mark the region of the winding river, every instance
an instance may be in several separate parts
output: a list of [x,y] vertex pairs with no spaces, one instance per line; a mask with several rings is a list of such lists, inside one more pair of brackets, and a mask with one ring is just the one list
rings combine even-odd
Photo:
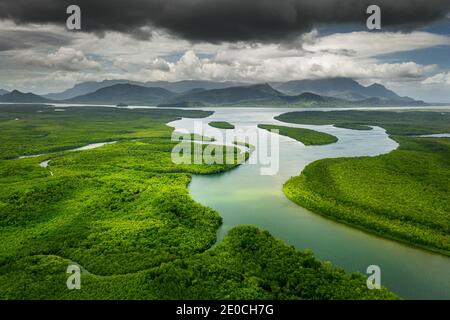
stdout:
[[[222,142],[220,130],[208,127],[207,123],[211,121],[227,121],[235,125],[237,129],[255,128],[259,124],[275,124],[294,127],[308,128],[334,135],[339,139],[338,143],[322,146],[306,146],[292,139],[280,136],[280,168],[277,174],[269,176],[260,174],[260,164],[244,164],[237,168],[228,172],[212,175],[194,175],[189,187],[190,193],[195,200],[218,211],[223,218],[223,224],[218,233],[218,241],[234,226],[244,224],[253,224],[267,230],[273,235],[302,250],[307,248],[312,249],[318,258],[330,261],[350,272],[357,271],[364,273],[369,265],[378,265],[381,269],[381,281],[383,285],[407,299],[450,299],[450,258],[415,248],[393,241],[381,238],[332,221],[311,212],[289,201],[282,192],[282,185],[292,176],[297,176],[306,165],[318,159],[354,156],[374,156],[390,152],[399,146],[390,139],[382,128],[375,127],[369,131],[359,131],[337,128],[329,126],[296,125],[283,123],[273,120],[275,116],[294,109],[262,109],[246,108],[238,109],[217,108],[212,116],[202,119],[182,119],[168,124],[178,130],[182,129],[216,138],[217,142]],[[194,126],[194,122],[202,121],[206,131],[202,132]],[[251,157],[257,156],[255,151]]]

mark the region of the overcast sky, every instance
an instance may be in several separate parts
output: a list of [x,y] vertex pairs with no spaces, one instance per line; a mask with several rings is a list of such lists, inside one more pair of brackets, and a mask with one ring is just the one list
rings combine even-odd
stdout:
[[[249,82],[273,82],[300,79],[323,78],[340,76],[353,78],[364,84],[381,83],[401,94],[428,101],[450,101],[450,0],[399,0],[395,1],[331,0],[132,0],[125,1],[49,0],[0,0],[0,88],[10,90],[14,89],[41,94],[61,91],[83,81],[111,79],[126,79],[143,81],[160,80],[176,81],[189,79],[230,80]],[[382,9],[382,32],[369,31],[365,27],[365,7],[376,2]],[[82,32],[68,31],[65,26],[66,8],[69,4],[78,4],[82,10]]]

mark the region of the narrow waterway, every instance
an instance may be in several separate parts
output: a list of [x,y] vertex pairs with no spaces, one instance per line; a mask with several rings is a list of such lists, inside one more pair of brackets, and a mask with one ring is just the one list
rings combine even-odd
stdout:
[[[306,146],[290,138],[280,136],[280,168],[276,175],[260,175],[261,164],[245,164],[229,172],[212,175],[195,175],[189,187],[190,193],[195,200],[218,211],[223,218],[223,224],[218,233],[219,242],[233,226],[244,224],[255,225],[267,230],[275,236],[300,249],[312,249],[318,258],[330,261],[348,271],[359,271],[364,273],[369,265],[380,265],[382,284],[407,299],[450,299],[450,258],[432,253],[396,242],[378,237],[332,221],[311,212],[289,201],[282,192],[282,186],[290,177],[298,175],[306,165],[318,159],[354,156],[373,156],[390,152],[399,146],[390,139],[382,128],[375,127],[369,131],[357,131],[326,126],[293,125],[279,122],[272,118],[288,110],[278,109],[223,109],[216,109],[212,116],[202,119],[184,119],[170,123],[177,131],[183,129],[217,139],[217,143],[223,141],[221,135],[224,131],[208,127],[207,123],[211,121],[228,121],[236,126],[236,130],[253,128],[262,123],[308,128],[334,135],[339,139],[338,143],[322,146]],[[200,120],[203,124],[204,131],[197,125]],[[257,150],[252,156],[257,156]]]
[[[81,147],[65,150],[63,151],[69,152],[82,151],[94,149],[101,147],[105,145],[116,143],[118,141],[111,141],[107,142],[93,143]],[[40,157],[40,156],[49,155],[56,153],[57,152],[49,152],[51,153],[46,153],[30,155],[21,156],[16,159],[22,159]],[[50,159],[46,160],[39,163],[39,166],[43,168],[47,168],[49,165]]]

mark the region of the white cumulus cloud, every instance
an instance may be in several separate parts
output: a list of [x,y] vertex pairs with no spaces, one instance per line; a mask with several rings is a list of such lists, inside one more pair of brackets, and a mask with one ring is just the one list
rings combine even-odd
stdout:
[[276,81],[285,81],[289,79],[302,79],[336,77],[349,77],[357,79],[377,80],[388,79],[392,80],[421,79],[437,67],[433,65],[421,65],[414,62],[381,63],[374,59],[368,58],[355,59],[349,56],[330,53],[323,53],[319,55],[309,54],[296,55],[285,51],[279,52],[280,49],[275,47],[271,49],[265,47],[261,48],[251,48],[227,49],[220,50],[214,57],[201,59],[194,51],[188,50],[177,62],[168,62],[161,58],[154,61],[152,65],[144,66],[141,72],[136,75],[140,78],[157,80],[162,79],[167,80],[198,79],[221,80],[231,80],[257,82]]
[[423,81],[422,82],[422,83],[427,85],[440,84],[449,84],[450,86],[450,72],[443,72],[427,78]]
[[25,54],[18,56],[22,61],[27,64],[53,69],[63,70],[70,71],[76,71],[90,69],[98,70],[101,67],[99,63],[93,60],[86,57],[82,51],[71,48],[61,47],[56,52],[50,53],[46,55],[29,55]]

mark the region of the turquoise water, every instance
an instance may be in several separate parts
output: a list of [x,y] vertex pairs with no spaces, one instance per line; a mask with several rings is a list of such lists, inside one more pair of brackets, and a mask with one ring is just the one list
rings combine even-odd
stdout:
[[[280,155],[279,170],[277,174],[268,176],[260,175],[261,164],[245,164],[229,172],[212,175],[195,175],[189,187],[190,193],[195,200],[218,211],[223,218],[223,225],[218,232],[218,241],[234,226],[242,224],[252,224],[267,230],[275,236],[300,249],[312,249],[318,258],[330,261],[348,271],[358,271],[365,273],[368,265],[378,265],[381,269],[381,283],[406,299],[450,299],[450,258],[431,253],[396,242],[378,237],[332,221],[311,212],[289,201],[282,192],[282,185],[292,176],[297,176],[306,165],[319,159],[352,156],[373,156],[390,152],[398,145],[388,137],[383,129],[375,127],[372,131],[357,131],[326,126],[308,126],[287,124],[276,121],[273,117],[286,111],[278,109],[216,109],[213,115],[204,119],[183,119],[169,124],[179,130],[184,128],[191,132],[202,133],[207,136],[214,136],[220,144],[222,130],[208,128],[207,123],[211,121],[228,121],[236,126],[236,130],[254,128],[260,123],[279,124],[296,127],[304,127],[332,134],[339,138],[338,143],[324,146],[305,146],[298,142],[286,137],[279,137]],[[194,129],[194,122],[202,121],[205,131],[201,132],[199,127]],[[257,150],[251,157],[257,157]]]

